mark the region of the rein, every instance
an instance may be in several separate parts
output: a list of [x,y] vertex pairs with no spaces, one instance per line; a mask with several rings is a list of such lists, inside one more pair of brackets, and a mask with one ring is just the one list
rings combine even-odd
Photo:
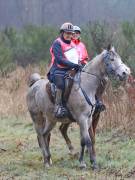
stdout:
[[78,83],[79,87],[81,90],[83,94],[85,99],[89,106],[90,105],[92,107],[91,110],[89,117],[91,117],[93,110],[95,106],[95,104],[93,105],[90,99],[85,91],[82,87],[81,84],[81,80],[80,75],[81,77],[81,72],[85,72],[83,71],[78,71],[78,77],[76,78],[77,77],[73,77],[69,74],[64,78],[70,79],[77,83]]
[[[90,99],[85,91],[82,87],[81,85],[81,81],[80,76],[81,76],[81,72],[85,72],[86,71],[80,71],[79,74],[79,82],[78,80],[79,87],[81,90],[83,94],[85,99],[89,106],[90,105],[92,107],[90,112],[89,117],[91,117],[93,110],[96,105],[97,104],[92,104],[92,103]],[[93,75],[97,77],[96,75],[92,74],[90,75]],[[88,72],[86,72],[86,73],[87,73]]]
[[89,74],[87,75],[92,75],[96,77],[97,77],[97,80],[98,78],[101,82],[102,80],[98,75],[91,73],[90,73],[86,71],[82,70],[82,72]]
[[[79,71],[79,75],[78,80],[74,80],[76,79],[73,80],[79,84],[79,88],[80,88],[85,98],[85,99],[87,102],[92,108],[92,111],[95,106],[95,104],[93,105],[90,99],[85,91],[82,87],[81,85],[81,81],[80,76],[81,76],[81,72],[85,72],[86,71]],[[97,77],[96,74],[95,76]],[[88,72],[86,72],[86,73],[87,73]],[[94,75],[94,74],[93,73],[93,75]]]
[[82,70],[82,72],[89,74],[87,75],[92,75],[96,77],[100,82],[101,86],[103,83],[103,79],[98,76],[98,75],[91,73],[90,73],[86,71]]

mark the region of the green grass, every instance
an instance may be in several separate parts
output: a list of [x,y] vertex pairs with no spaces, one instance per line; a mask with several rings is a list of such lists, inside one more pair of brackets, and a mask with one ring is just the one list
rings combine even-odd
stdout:
[[[135,147],[135,141],[123,135],[118,135],[115,131],[100,133],[97,134],[96,142],[97,158],[98,163],[100,168],[100,172],[93,172],[90,165],[89,158],[85,154],[85,158],[87,165],[87,170],[80,170],[79,167],[78,157],[73,157],[68,154],[68,150],[62,137],[57,128],[54,129],[52,134],[51,141],[51,150],[53,165],[51,168],[47,169],[43,166],[42,155],[39,148],[37,143],[36,134],[31,121],[22,118],[18,119],[12,118],[4,118],[0,120],[0,180],[8,179],[29,180],[43,180],[41,179],[50,180],[85,180],[89,179],[94,180],[105,180],[124,179],[126,178],[131,179],[135,179],[135,155],[134,151]],[[74,145],[75,149],[79,152],[79,129],[77,125],[73,125],[69,129],[69,135]]]

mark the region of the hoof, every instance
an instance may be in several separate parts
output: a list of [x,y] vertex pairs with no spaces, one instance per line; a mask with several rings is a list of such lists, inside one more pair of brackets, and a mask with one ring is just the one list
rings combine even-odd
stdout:
[[52,166],[52,162],[51,157],[49,162],[45,162],[44,164],[46,168],[50,168]]
[[75,153],[74,148],[69,148],[69,154],[71,154],[71,155]]
[[70,149],[69,155],[73,156],[78,158],[79,156],[79,152],[76,152],[73,148],[71,151]]
[[47,168],[47,169],[51,167],[52,166],[48,163],[45,163],[45,168]]
[[87,166],[85,162],[81,162],[79,167],[81,168],[79,169],[85,169]]
[[88,149],[87,150],[86,148],[85,153],[88,154]]
[[92,164],[92,170],[97,171],[99,171],[99,168],[97,164]]
[[50,157],[50,166],[52,166],[52,159]]

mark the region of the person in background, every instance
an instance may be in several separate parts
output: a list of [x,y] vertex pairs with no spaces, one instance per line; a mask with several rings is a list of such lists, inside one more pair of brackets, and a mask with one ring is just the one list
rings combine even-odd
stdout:
[[[77,49],[73,47],[75,46],[72,42],[71,40],[73,36],[74,31],[72,23],[68,22],[67,22],[63,24],[62,25],[60,28],[60,35],[53,43],[50,49],[51,57],[52,55],[51,66],[49,72],[47,75],[50,82],[55,84],[57,89],[56,94],[55,102],[54,113],[55,117],[60,118],[67,117],[68,113],[68,111],[66,107],[66,105],[63,99],[63,96],[65,88],[65,75],[67,72],[68,71],[74,68],[77,72],[81,67],[81,65],[71,62],[66,56],[66,52],[70,53],[70,49],[74,48],[78,57]],[[78,61],[80,59],[77,57]]]
[[85,44],[81,41],[81,28],[77,26],[74,26],[74,33],[72,39],[72,41],[75,45],[77,49],[79,57],[80,62],[83,66],[88,62],[89,58]]

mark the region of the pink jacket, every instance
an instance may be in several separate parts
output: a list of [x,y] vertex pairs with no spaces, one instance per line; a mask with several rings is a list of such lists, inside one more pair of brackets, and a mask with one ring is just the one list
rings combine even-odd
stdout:
[[75,45],[77,49],[79,56],[81,64],[86,64],[89,58],[88,55],[86,48],[83,42],[79,41],[81,40],[72,39],[72,41]]

